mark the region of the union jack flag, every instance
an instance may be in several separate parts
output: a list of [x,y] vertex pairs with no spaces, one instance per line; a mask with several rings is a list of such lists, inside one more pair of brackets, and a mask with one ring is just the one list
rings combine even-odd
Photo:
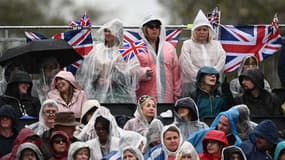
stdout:
[[[176,45],[178,42],[180,34],[182,31],[182,29],[175,29],[171,30],[166,30],[166,41],[169,41],[176,49]],[[124,33],[124,40],[125,38],[125,37],[129,37],[131,40],[136,41],[140,40],[142,39],[138,32],[134,31],[126,30]]]
[[90,18],[88,16],[86,12],[84,14],[79,21],[71,21],[69,25],[74,27],[75,26],[87,27],[91,26]]
[[136,55],[143,53],[146,54],[147,52],[146,45],[143,40],[134,41],[130,38],[126,36],[124,36],[124,41],[123,45],[119,50],[120,53],[125,61],[128,62],[133,59]]
[[[226,52],[227,56],[226,57],[225,72],[230,72],[235,70],[239,67],[242,60],[244,56],[249,55],[254,55],[259,62],[272,55],[282,47],[282,40],[277,26],[271,25],[262,25],[242,26],[224,25],[220,25],[220,37],[219,37],[223,47]],[[277,23],[272,23],[275,24]]]
[[34,32],[25,32],[26,40],[27,43],[33,41],[33,40],[37,40],[48,39],[48,38],[41,34]]
[[217,24],[220,24],[220,14],[219,16],[220,12],[218,9],[218,7],[215,7],[212,12],[213,13],[208,14],[208,19],[211,25],[215,28],[219,25]]

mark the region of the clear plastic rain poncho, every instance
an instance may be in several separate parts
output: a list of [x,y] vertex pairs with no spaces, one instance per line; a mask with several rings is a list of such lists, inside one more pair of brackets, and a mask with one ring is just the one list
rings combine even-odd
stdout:
[[97,32],[96,37],[99,41],[93,48],[90,54],[84,59],[83,63],[77,72],[76,78],[87,94],[88,98],[97,99],[101,103],[119,103],[134,102],[135,104],[136,98],[135,91],[137,87],[137,78],[139,63],[135,56],[131,61],[125,62],[122,56],[119,52],[120,47],[122,46],[123,40],[123,26],[121,22],[117,18],[103,25]]

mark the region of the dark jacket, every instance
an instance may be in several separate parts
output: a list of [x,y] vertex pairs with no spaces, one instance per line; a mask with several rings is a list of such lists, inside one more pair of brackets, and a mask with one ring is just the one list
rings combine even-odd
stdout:
[[16,138],[18,134],[17,126],[17,122],[16,111],[11,107],[13,106],[8,105],[4,105],[0,107],[0,117],[4,117],[2,116],[8,117],[12,119],[12,124],[13,128],[12,131],[12,135],[9,137],[5,137],[0,134],[0,146],[5,146],[0,149],[0,157],[1,157],[11,152],[13,143]]
[[[30,115],[28,116],[38,117],[40,109],[40,102],[38,98],[31,96],[32,82],[32,80],[28,73],[21,71],[17,71],[12,73],[8,82],[8,84],[4,95],[0,96],[0,106],[4,104],[9,104],[15,108],[18,114],[18,118],[24,115]],[[19,91],[18,87],[19,83],[24,83],[29,83],[30,86],[28,90],[28,93],[24,95],[19,95]]]
[[260,70],[256,69],[251,69],[242,73],[239,77],[240,84],[244,80],[242,79],[246,78],[252,81],[255,85],[255,86],[259,88],[260,92],[259,96],[258,97],[254,97],[249,91],[244,91],[246,92],[242,95],[235,98],[237,104],[246,104],[250,110],[252,116],[261,116],[276,115],[280,115],[281,113],[281,104],[280,100],[276,95],[271,93],[264,89],[264,76],[262,72]]
[[[189,97],[193,98],[197,105],[198,106],[200,118],[202,119],[206,117],[212,117],[216,116],[219,112],[224,111],[229,108],[232,103],[232,102],[227,101],[233,99],[227,96],[232,96],[230,92],[230,90],[228,94],[224,93],[222,93],[220,86],[219,77],[219,73],[214,68],[210,67],[203,67],[198,71],[196,79],[196,89],[190,93]],[[202,77],[206,74],[215,74],[216,76],[217,81],[215,87],[211,93],[207,93],[199,88],[201,87],[200,82],[201,84]]]
[[[250,135],[248,140],[242,143],[240,146],[245,154],[247,158],[247,160],[262,160],[273,159],[273,155],[274,153],[275,147],[281,140],[279,137],[278,131],[276,125],[270,120],[265,120],[261,122],[260,123],[254,130]],[[262,137],[270,143],[274,145],[274,147],[268,150],[261,150],[257,148],[256,147],[256,136],[258,136]]]

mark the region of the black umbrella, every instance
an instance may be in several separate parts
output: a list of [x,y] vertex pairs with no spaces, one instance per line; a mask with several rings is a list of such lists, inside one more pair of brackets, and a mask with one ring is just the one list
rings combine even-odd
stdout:
[[25,70],[29,73],[39,73],[40,71],[40,62],[45,59],[43,58],[51,57],[55,57],[58,61],[61,67],[63,67],[76,61],[83,58],[65,41],[63,40],[59,40],[48,39],[44,40],[36,40],[24,45],[13,48],[7,50],[1,58],[0,56],[0,65],[4,66],[5,65],[13,62],[17,64],[21,64],[23,65]]

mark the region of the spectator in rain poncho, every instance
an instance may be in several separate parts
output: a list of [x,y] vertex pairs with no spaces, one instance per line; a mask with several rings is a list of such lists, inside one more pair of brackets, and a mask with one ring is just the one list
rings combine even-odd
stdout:
[[129,160],[133,159],[138,160],[144,160],[144,158],[142,154],[137,148],[131,147],[127,147],[123,149],[122,156],[122,160]]
[[[244,56],[244,57],[240,65],[238,72],[238,76],[239,76],[245,71],[249,69],[258,68],[258,62],[255,56],[253,55],[247,55],[249,56]],[[244,91],[240,84],[239,79],[238,77],[233,79],[230,82],[230,89],[234,98],[239,95],[241,95]],[[267,91],[271,92],[270,84],[264,79],[264,89],[269,90]]]
[[75,79],[71,72],[65,71],[59,71],[61,72],[57,73],[52,82],[52,89],[48,94],[48,98],[53,99],[58,103],[59,107],[59,112],[64,112],[71,111],[75,113],[75,118],[80,118],[82,105],[86,100],[87,98],[85,93],[81,88],[77,81]]
[[195,149],[191,143],[183,143],[181,147],[177,153],[176,156],[176,160],[199,160],[199,158],[198,154]]
[[8,104],[15,108],[17,112],[17,116],[19,117],[26,116],[38,117],[39,110],[41,105],[39,99],[31,95],[32,86],[33,86],[32,82],[32,78],[30,76],[27,72],[21,71],[20,70],[11,73],[5,93],[5,94],[0,96],[0,106],[4,104]]
[[82,106],[82,110],[80,120],[80,125],[76,126],[76,130],[74,134],[75,137],[77,137],[85,126],[86,124],[87,126],[87,124],[91,118],[94,112],[100,107],[102,107],[98,101],[94,99],[90,99],[90,100],[85,101]]
[[208,128],[208,126],[205,122],[201,122],[199,119],[199,111],[193,99],[189,97],[185,97],[177,100],[174,107],[174,123],[180,130],[183,136],[183,140],[187,140],[188,137],[194,132],[201,129]]
[[275,150],[274,155],[274,159],[272,160],[284,160],[285,158],[285,141],[282,141],[278,143]]
[[202,141],[205,135],[211,130],[220,130],[225,132],[229,145],[234,145],[238,146],[241,144],[241,140],[238,135],[237,131],[236,126],[238,122],[239,117],[239,113],[237,109],[230,109],[217,115],[210,127],[205,129],[194,132],[188,139],[188,140],[195,148],[198,153],[201,153],[202,151]]
[[257,125],[258,124],[250,120],[250,111],[248,107],[246,105],[242,104],[243,105],[237,105],[231,108],[233,109],[237,109],[239,113],[239,119],[237,125],[237,130],[238,134],[242,141],[244,141],[248,139],[249,135],[254,129]]
[[144,136],[146,136],[146,134],[149,128],[150,123],[153,121],[158,121],[160,120],[156,119],[157,115],[157,104],[154,98],[150,96],[146,95],[144,95],[140,97],[137,104],[137,108],[134,114],[134,118],[133,118],[128,121],[127,122],[124,127],[125,130],[130,130],[135,131],[139,133]]
[[215,33],[212,27],[204,13],[200,9],[194,21],[191,30],[191,39],[184,41],[183,46],[182,44],[181,54],[179,58],[179,62],[181,70],[182,90],[182,97],[187,96],[192,89],[193,86],[195,86],[196,78],[199,69],[204,66],[209,66],[213,67],[222,75],[225,63],[226,54],[219,41],[213,40]]
[[0,82],[0,95],[3,95],[5,92],[7,87],[8,81],[12,72],[17,71],[19,70],[24,71],[24,67],[20,64],[13,63],[9,63],[5,65],[2,69],[2,80]]
[[118,103],[135,102],[136,98],[135,93],[136,88],[137,90],[137,76],[139,73],[139,63],[136,57],[134,57],[126,62],[123,58],[119,51],[122,46],[123,40],[123,25],[121,21],[117,19],[115,19],[105,24],[98,30],[96,35],[99,40],[99,43],[95,45],[89,55],[84,59],[83,63],[77,72],[76,77],[79,82],[87,93],[88,98],[97,99],[101,103]]
[[58,105],[56,101],[51,99],[48,99],[44,101],[41,107],[41,109],[39,113],[39,121],[25,127],[33,129],[35,133],[41,136],[45,130],[46,131],[50,129],[50,128],[54,128],[55,117],[55,113],[58,112]]
[[162,131],[161,134],[161,144],[157,145],[149,150],[144,156],[145,160],[158,160],[156,159],[165,160],[175,160],[175,158],[177,154],[180,150],[181,146],[185,143],[190,143],[186,141],[183,142],[181,133],[180,132],[179,127],[178,129],[175,125],[171,124],[171,125],[164,126]]
[[87,125],[84,126],[82,130],[77,137],[79,139],[83,141],[85,141],[93,139],[97,137],[97,135],[94,127],[95,121],[97,117],[102,116],[110,121],[110,133],[111,135],[116,137],[120,137],[122,129],[119,128],[116,121],[114,117],[107,108],[101,106],[94,112],[91,118],[87,124]]
[[18,149],[17,151],[16,160],[42,160],[44,159],[42,154],[40,150],[35,144],[28,142],[21,144]]
[[247,159],[244,153],[241,149],[240,147],[234,146],[226,146],[228,147],[224,147],[222,151],[222,155],[221,160],[247,160]]
[[142,70],[143,75],[140,79],[140,83],[137,92],[137,99],[143,95],[149,95],[153,97],[157,102],[162,103],[174,103],[180,95],[181,90],[181,86],[180,73],[177,54],[176,55],[176,50],[173,45],[166,41],[165,32],[165,28],[160,19],[151,15],[146,17],[140,27],[140,34],[146,45],[148,52],[147,54],[138,54],[137,56],[140,62],[143,72]]
[[95,159],[96,160],[101,160],[104,156],[108,155],[111,151],[120,149],[119,148],[119,138],[112,135],[112,128],[111,121],[108,119],[102,116],[98,116],[95,120],[94,126],[97,137],[86,142],[88,144],[94,149],[93,152]]
[[142,153],[145,153],[151,148],[159,144],[161,144],[161,138],[160,138],[163,127],[163,125],[159,120],[155,120],[150,123],[149,128],[146,134],[146,144],[144,148],[144,152]]
[[146,138],[138,133],[133,131],[123,131],[121,138],[120,136],[119,146],[118,150],[115,150],[111,152],[102,159],[105,160],[120,160],[123,158],[122,155],[124,150],[122,149],[129,148],[137,149],[142,155],[142,152],[146,143]]
[[54,77],[60,70],[60,66],[59,63],[55,57],[44,57],[41,63],[39,79],[33,80],[33,84],[34,86],[32,92],[33,95],[39,97],[39,98],[42,104],[47,98],[48,93],[51,89],[51,84]]
[[249,140],[243,142],[240,146],[243,151],[245,154],[248,160],[268,160],[268,159],[272,160],[274,155],[274,152],[278,143],[282,140],[279,134],[278,133],[278,129],[272,120],[264,120],[258,124],[255,128],[253,132],[249,135]]
[[95,158],[93,156],[92,151],[93,153],[93,148],[91,146],[84,142],[75,142],[71,144],[69,148],[68,155],[68,160],[94,160]]
[[67,160],[68,152],[71,142],[70,143],[69,137],[65,132],[61,131],[57,131],[53,132],[50,138],[49,144],[50,148],[50,152],[52,153],[52,157],[48,160]]

